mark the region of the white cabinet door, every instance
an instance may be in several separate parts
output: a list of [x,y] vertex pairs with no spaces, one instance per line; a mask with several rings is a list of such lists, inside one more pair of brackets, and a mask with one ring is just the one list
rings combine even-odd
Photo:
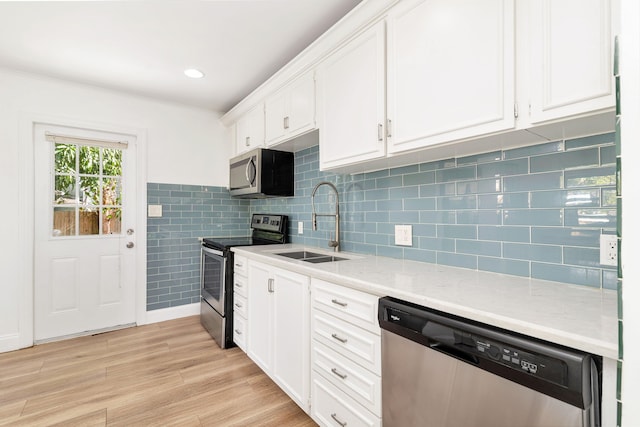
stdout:
[[247,355],[267,373],[272,370],[272,344],[271,333],[273,329],[271,287],[270,283],[271,275],[269,267],[263,264],[251,262],[249,264],[248,309],[248,333]]
[[309,318],[309,278],[305,276],[257,262],[249,261],[248,318],[248,355],[259,366],[305,411],[309,411],[310,345]]
[[308,277],[278,269],[273,269],[272,274],[274,281],[273,304],[273,344],[274,348],[273,371],[274,380],[302,407],[308,409],[310,358],[309,345],[310,340],[309,323],[309,281]]
[[264,104],[260,103],[239,119],[236,124],[236,155],[264,145],[265,131]]
[[582,114],[615,107],[614,82],[612,64],[613,37],[617,26],[612,19],[612,5],[618,4],[615,0],[527,0],[528,31],[526,35],[530,52],[530,63],[528,67],[530,71],[530,122],[537,123]]
[[318,88],[318,126],[320,130],[320,166],[323,170],[373,159],[384,157],[386,153],[384,131],[385,110],[384,59],[385,35],[385,22],[379,22],[341,48],[321,63],[316,73]]
[[408,0],[400,3],[388,13],[387,84],[389,130],[388,151],[393,153],[420,148],[439,143],[453,141],[514,128],[515,37],[514,30],[514,0]]
[[271,146],[304,133],[315,128],[315,82],[313,72],[309,72],[291,83],[267,99],[265,103],[266,127],[266,144]]

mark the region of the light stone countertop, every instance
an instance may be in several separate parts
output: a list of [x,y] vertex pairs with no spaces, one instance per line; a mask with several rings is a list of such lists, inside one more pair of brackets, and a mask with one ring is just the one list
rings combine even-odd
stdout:
[[[337,254],[322,249],[296,244],[234,247],[232,250],[240,255],[278,267],[380,296],[390,296],[470,319],[613,359],[618,358],[617,315],[617,293],[613,291],[507,275],[405,260],[343,252]],[[343,261],[316,264],[284,257],[276,253],[303,250],[349,258]]]

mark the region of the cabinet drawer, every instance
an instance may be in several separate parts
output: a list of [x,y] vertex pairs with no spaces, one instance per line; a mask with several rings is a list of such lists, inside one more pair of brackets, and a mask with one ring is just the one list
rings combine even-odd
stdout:
[[381,378],[378,376],[315,340],[314,339],[312,347],[312,367],[327,380],[350,396],[360,404],[376,415],[381,417]]
[[312,329],[314,338],[325,345],[357,363],[379,376],[381,371],[381,338],[377,335],[336,318],[318,310],[313,310],[312,321]]
[[237,346],[243,350],[246,354],[247,350],[246,346],[247,340],[247,326],[245,318],[244,318],[236,312],[234,312],[233,321],[234,321],[233,330],[233,339]]
[[234,274],[238,274],[246,276],[247,272],[247,258],[243,256],[236,254],[234,254]]
[[242,295],[237,292],[234,292],[234,300],[233,307],[234,313],[236,313],[246,319],[247,317],[247,299]]
[[377,318],[378,297],[370,294],[348,288],[328,282],[314,279],[312,282],[312,298],[315,308],[329,313],[379,335],[380,331]]
[[330,383],[316,372],[312,372],[312,416],[315,421],[322,426],[331,426],[339,427],[340,425],[351,427],[381,427],[381,422],[380,418],[371,413]]
[[246,299],[247,295],[247,280],[246,276],[238,275],[237,272],[234,272],[234,292],[237,296],[237,294],[244,296]]

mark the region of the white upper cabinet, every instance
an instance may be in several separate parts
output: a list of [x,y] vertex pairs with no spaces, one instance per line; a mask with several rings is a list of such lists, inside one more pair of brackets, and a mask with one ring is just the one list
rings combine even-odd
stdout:
[[265,133],[264,104],[260,103],[242,116],[236,123],[236,155],[264,145]]
[[266,145],[271,146],[307,132],[315,128],[315,83],[314,74],[311,70],[266,99],[265,104],[266,128]]
[[530,77],[529,91],[530,115],[529,120],[532,124],[615,108],[614,82],[612,66],[613,56],[613,38],[617,31],[616,18],[612,19],[612,5],[616,0],[527,0],[522,2],[524,17],[520,15],[527,43],[522,47],[529,50],[530,63],[524,65],[529,69]]
[[385,22],[380,22],[350,41],[323,61],[317,69],[318,99],[318,123],[320,131],[320,169],[326,169],[383,157],[386,155],[385,140]]
[[388,152],[393,153],[510,129],[515,126],[514,109],[515,99],[514,0],[405,0],[390,10],[388,15],[387,62],[387,81]]

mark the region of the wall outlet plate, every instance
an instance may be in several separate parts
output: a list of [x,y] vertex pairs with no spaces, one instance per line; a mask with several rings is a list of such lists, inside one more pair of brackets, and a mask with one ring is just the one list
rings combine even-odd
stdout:
[[303,225],[303,221],[298,221],[298,234],[303,234],[304,229]]
[[152,218],[155,217],[162,217],[162,205],[148,205],[148,217]]
[[616,235],[610,234],[600,234],[600,264],[610,266],[618,266],[618,240]]
[[395,245],[404,246],[412,246],[412,225],[395,225]]

